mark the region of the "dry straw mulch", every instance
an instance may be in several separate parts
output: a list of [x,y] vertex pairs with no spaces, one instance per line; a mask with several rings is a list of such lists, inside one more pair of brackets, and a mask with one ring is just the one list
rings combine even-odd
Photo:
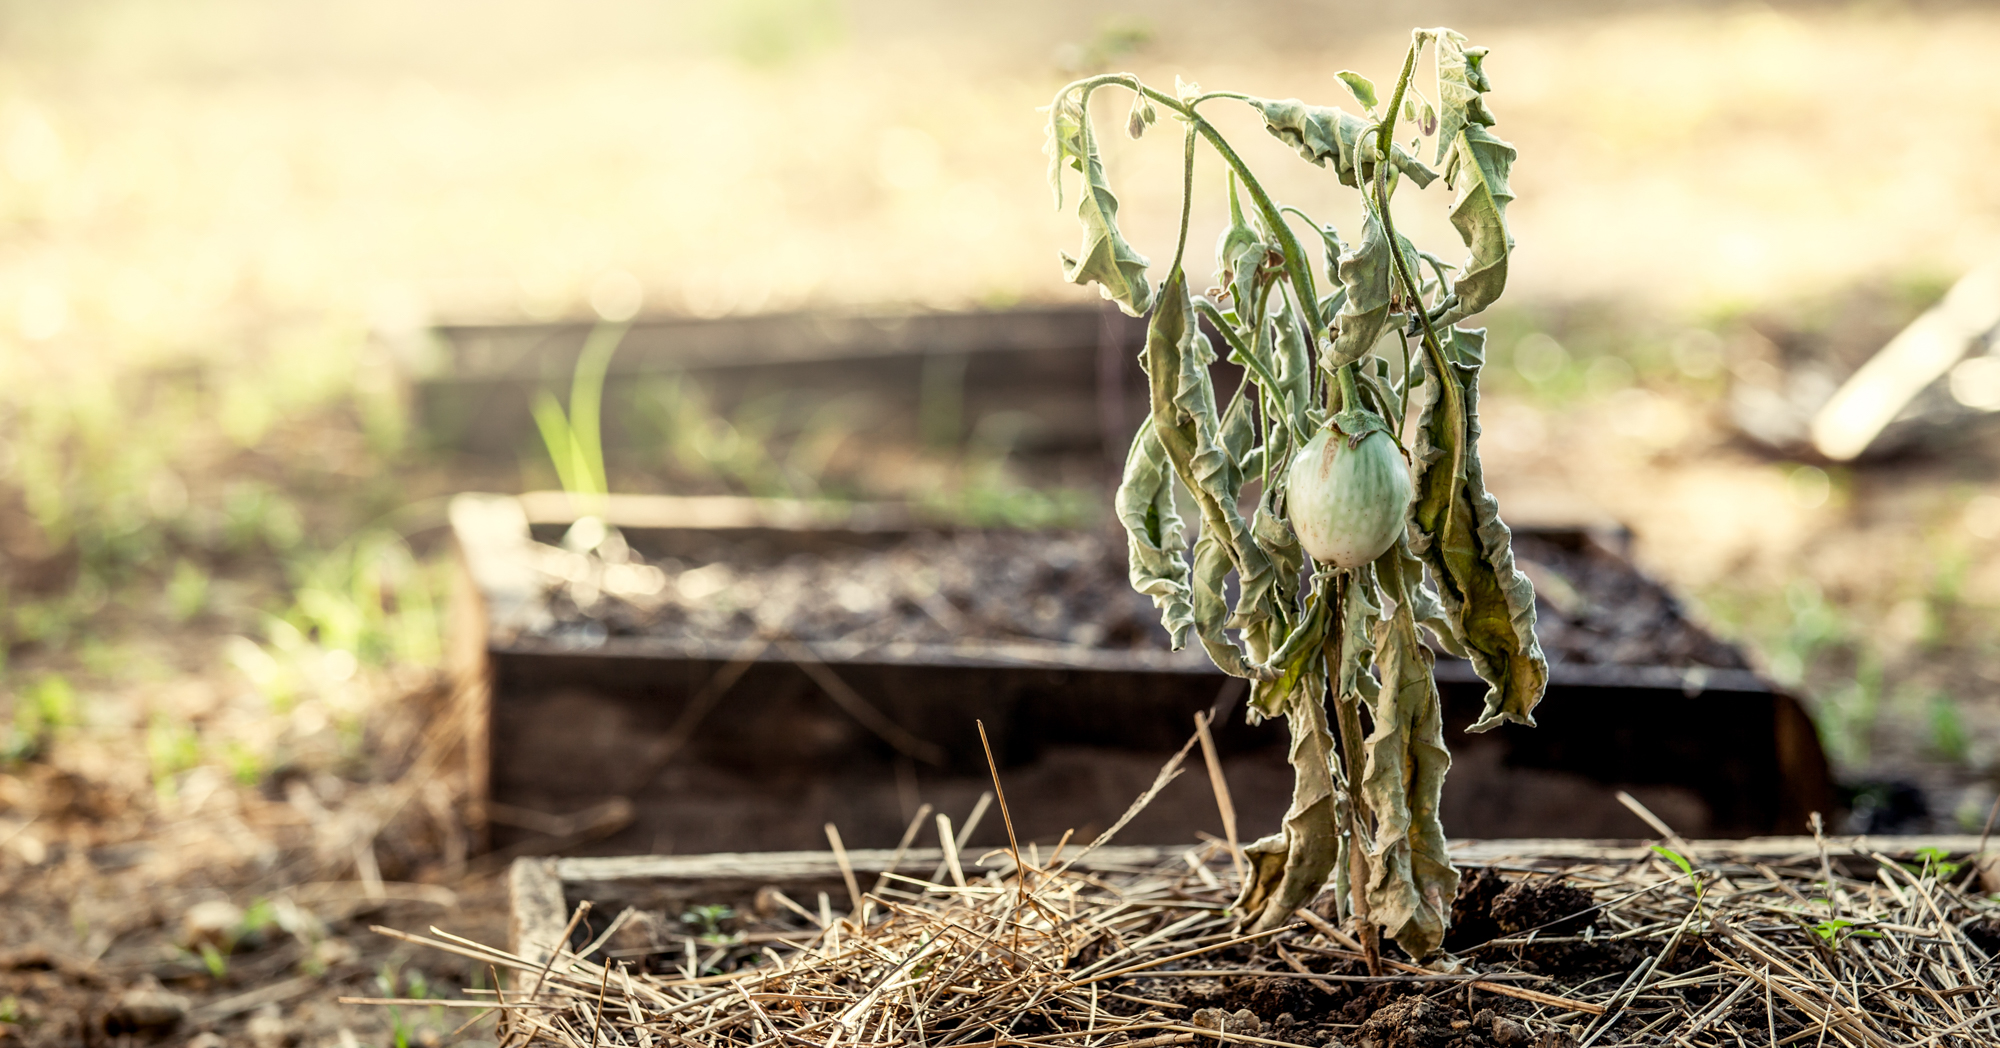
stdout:
[[1771,864],[1702,854],[1685,870],[1663,853],[1630,863],[1502,863],[1467,869],[1450,954],[1419,965],[1387,956],[1372,975],[1348,932],[1311,910],[1275,934],[1243,935],[1228,907],[1236,886],[1229,848],[1214,843],[1154,869],[1087,869],[1061,854],[995,852],[968,872],[951,851],[943,873],[887,872],[865,893],[849,875],[851,912],[839,917],[823,896],[817,911],[770,891],[782,915],[753,931],[699,945],[690,937],[649,957],[604,957],[615,928],[540,962],[433,929],[435,938],[384,932],[514,972],[513,987],[446,1004],[501,1015],[501,1044],[839,1048],[1160,1045],[1206,1043],[1387,1048],[1656,1045],[1968,1046],[2000,1044],[1993,951],[2000,951],[2000,906],[1971,888],[1972,872],[1935,858],[1911,863],[1829,847]]

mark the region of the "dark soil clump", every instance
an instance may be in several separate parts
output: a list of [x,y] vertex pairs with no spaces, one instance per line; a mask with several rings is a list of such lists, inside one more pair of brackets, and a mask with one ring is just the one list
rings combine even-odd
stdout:
[[[1195,1010],[1220,1009],[1227,1012],[1247,1011],[1266,1021],[1275,1022],[1279,1016],[1291,1016],[1295,1025],[1306,1026],[1323,1020],[1340,1018],[1344,1014],[1342,1008],[1351,995],[1341,986],[1332,993],[1323,992],[1304,980],[1281,978],[1232,978],[1191,980],[1173,985],[1169,994],[1175,1001]],[[1159,996],[1157,989],[1148,995]]]
[[1453,903],[1450,928],[1444,946],[1450,952],[1461,951],[1498,937],[1502,931],[1492,912],[1493,903],[1510,885],[1497,871],[1487,867],[1476,867],[1462,875],[1457,896]]
[[1964,926],[1964,934],[1974,945],[1990,957],[2000,958],[2000,919],[1987,918],[1973,921]]
[[[1639,963],[1647,952],[1629,941],[1601,939],[1574,941],[1576,937],[1601,928],[1594,897],[1586,890],[1556,878],[1538,877],[1511,883],[1491,896],[1487,908],[1492,924],[1508,936],[1534,935],[1538,939],[1556,939],[1500,948],[1532,970],[1559,977],[1587,977]],[[1491,892],[1493,882],[1506,883],[1495,876],[1475,890]],[[1467,901],[1467,911],[1476,915],[1476,901]],[[1491,950],[1481,956],[1493,957]],[[1462,886],[1461,899],[1467,898]]]
[[1557,879],[1537,878],[1517,882],[1507,887],[1492,898],[1488,912],[1500,929],[1513,935],[1539,930],[1546,936],[1578,934],[1593,923],[1594,912],[1586,914],[1596,903],[1590,892]]
[[1406,995],[1375,1011],[1362,1025],[1356,1040],[1360,1048],[1468,1048],[1488,1043],[1470,1029],[1472,1023],[1462,1018],[1462,1013],[1433,1002],[1422,995]]

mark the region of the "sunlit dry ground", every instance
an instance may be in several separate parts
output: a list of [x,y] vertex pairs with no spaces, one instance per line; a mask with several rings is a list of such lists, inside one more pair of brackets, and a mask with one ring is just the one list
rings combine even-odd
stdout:
[[[41,9],[15,10],[0,112],[0,198],[9,231],[0,268],[20,347],[81,345],[127,358],[216,350],[248,326],[405,323],[418,316],[495,320],[577,313],[607,271],[637,274],[652,309],[709,313],[862,302],[965,303],[1058,297],[1052,254],[1075,237],[1069,217],[1050,210],[1035,114],[1095,41],[1101,62],[1170,85],[1173,75],[1270,96],[1343,101],[1333,70],[1349,66],[1388,80],[1406,43],[1402,25],[1301,8],[1286,26],[1273,3],[1234,16],[1176,4],[1138,19],[1058,5],[987,8],[948,20],[892,3],[858,5],[823,30],[764,27],[755,11],[819,8],[815,0],[745,0],[703,9],[602,2],[560,11],[524,5],[345,5],[338,17],[306,5],[213,2],[183,16],[136,3],[98,5],[46,27]],[[1517,297],[1606,297],[1698,309],[1820,289],[1887,274],[1952,272],[1984,257],[2000,230],[2000,189],[1992,175],[2000,112],[1983,73],[2000,21],[1991,10],[1695,6],[1585,20],[1507,21],[1503,5],[1474,5],[1459,25],[1490,47],[1498,130],[1523,151],[1516,173]],[[1179,144],[1163,133],[1133,145],[1108,132],[1109,165],[1141,250],[1168,256]],[[1334,195],[1327,172],[1289,162],[1278,193],[1319,215]],[[1287,153],[1242,112],[1219,106],[1220,119],[1267,165]],[[1441,186],[1404,206],[1420,233],[1445,235]],[[1157,39],[1120,53],[1117,26],[1151,26]],[[1193,239],[1208,244],[1220,223],[1212,208]]]
[[[1105,66],[1339,104],[1342,66],[1387,77],[1402,53],[1405,14],[1332,6],[1163,4],[1137,19],[1106,5],[1025,4],[943,13],[926,5],[744,0],[719,5],[211,3],[0,6],[0,556],[5,558],[0,861],[0,1036],[62,1043],[147,972],[208,1003],[323,966],[348,990],[407,984],[365,934],[371,861],[405,924],[434,918],[440,883],[470,902],[450,918],[471,931],[496,927],[492,887],[453,866],[454,779],[415,776],[443,591],[421,531],[454,481],[410,452],[395,380],[425,322],[587,316],[595,305],[708,315],[808,306],[997,304],[1088,295],[1059,284],[1054,254],[1076,240],[1072,218],[1049,209],[1035,108],[1075,70]],[[1656,11],[1462,4],[1446,18],[1490,47],[1498,131],[1518,144],[1515,285],[1496,328],[1487,409],[1489,471],[1510,512],[1527,519],[1614,519],[1635,529],[1639,557],[1815,700],[1828,743],[1849,775],[1915,777],[1933,788],[1942,824],[1983,817],[2000,741],[1992,619],[2000,601],[2000,471],[1982,454],[1831,473],[1760,457],[1732,437],[1719,406],[1730,379],[1785,343],[1852,354],[1882,339],[2000,241],[2000,101],[1986,81],[2000,14],[1959,8],[1685,6]],[[1116,137],[1117,100],[1104,137],[1131,234],[1154,259],[1169,257],[1177,143]],[[314,918],[263,926],[221,970],[177,944],[185,909],[205,897],[300,906]],[[1327,181],[1237,113],[1222,119],[1282,197],[1349,228]],[[331,1007],[313,984],[278,1009],[311,1044],[392,1037],[386,1016]],[[1399,198],[1420,241],[1454,245],[1436,190]],[[1214,169],[1202,168],[1197,258],[1219,225]],[[478,974],[434,966],[434,982]]]

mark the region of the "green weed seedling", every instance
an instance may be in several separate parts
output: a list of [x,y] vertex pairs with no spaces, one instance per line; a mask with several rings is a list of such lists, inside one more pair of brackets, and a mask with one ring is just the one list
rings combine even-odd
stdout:
[[721,930],[722,922],[735,918],[736,913],[730,906],[713,904],[698,906],[682,914],[680,921],[696,930],[699,941],[707,945],[723,945],[732,944],[741,940],[741,936],[726,934]]
[[1963,764],[1969,755],[1972,737],[1957,703],[1948,693],[1936,692],[1929,697],[1926,707],[1930,748],[1941,758],[1954,764]]
[[[384,961],[378,969],[375,979],[376,986],[383,997],[394,998],[399,996],[399,987],[402,982],[401,963],[392,959]],[[406,1020],[400,1007],[391,1004],[388,1008],[392,1030],[392,1043],[395,1048],[409,1048],[413,1030]],[[413,973],[412,986],[409,996],[418,997],[417,990],[424,988],[416,981],[421,979],[421,973]]]
[[1842,918],[1830,918],[1822,920],[1811,926],[1810,930],[1828,948],[1837,949],[1840,944],[1850,937],[1881,938],[1881,933],[1866,929],[1856,929],[1854,921]]
[[60,730],[75,727],[79,722],[78,705],[75,691],[66,677],[59,674],[46,674],[18,694],[13,723],[4,738],[0,738],[0,765],[12,764],[37,758],[45,752]]
[[547,452],[563,489],[574,497],[599,498],[609,493],[601,434],[602,396],[609,363],[629,327],[624,324],[601,324],[591,330],[580,353],[572,377],[568,412],[546,389],[538,395],[532,411]]
[[209,601],[210,577],[208,572],[188,559],[182,558],[177,560],[165,590],[170,618],[177,623],[187,622],[207,609]]
[[[1061,256],[1065,280],[1092,284],[1130,316],[1150,315],[1144,352],[1152,412],[1131,447],[1115,506],[1128,535],[1132,582],[1153,599],[1176,649],[1192,634],[1219,669],[1250,681],[1249,717],[1284,717],[1292,733],[1294,796],[1279,833],[1247,846],[1255,873],[1234,906],[1257,931],[1280,927],[1330,880],[1370,951],[1384,931],[1415,958],[1430,956],[1442,941],[1458,885],[1437,816],[1448,755],[1426,630],[1444,650],[1466,657],[1490,687],[1475,732],[1512,722],[1530,726],[1549,672],[1535,636],[1534,590],[1514,563],[1508,531],[1483,483],[1476,417],[1487,332],[1459,325],[1495,304],[1504,289],[1513,245],[1506,218],[1515,148],[1492,134],[1486,50],[1443,28],[1417,30],[1386,99],[1360,73],[1340,72],[1358,112],[1176,83],[1169,94],[1128,73],[1093,75],[1060,88],[1046,112],[1050,182],[1059,208],[1071,198],[1084,235],[1080,251]],[[1094,98],[1114,91],[1131,98],[1122,126],[1135,139],[1166,117],[1181,127],[1181,230],[1163,283],[1147,277],[1148,260],[1124,237],[1091,112]],[[1272,135],[1354,192],[1361,222],[1347,236],[1276,198],[1205,110],[1246,105]],[[1215,284],[1199,295],[1183,266],[1195,193],[1196,154],[1204,144],[1224,168],[1227,227],[1217,242]],[[1442,203],[1470,256],[1454,266],[1401,235],[1393,203],[1440,181],[1452,194]],[[1219,401],[1209,368],[1220,353],[1243,377],[1226,403]],[[1177,489],[1199,510],[1191,561]],[[1434,57],[1428,92],[1416,76],[1425,53]]]
[[146,735],[146,750],[155,791],[162,798],[170,797],[175,793],[178,776],[201,763],[201,740],[193,728],[161,714],[155,714],[149,722]]
[[1949,881],[1963,869],[1963,864],[1950,861],[1950,852],[1944,848],[1932,846],[1918,849],[1914,854],[1919,862],[1902,864],[1907,869],[1923,878],[1929,878],[1941,881]]
[[198,946],[198,954],[204,968],[213,980],[221,981],[226,978],[229,970],[229,956],[211,943],[203,942]]
[[1696,911],[1701,912],[1705,895],[1705,886],[1698,872],[1689,860],[1677,852],[1661,845],[1652,845],[1651,850],[1671,862],[1682,871],[1683,875],[1687,877],[1696,894]]

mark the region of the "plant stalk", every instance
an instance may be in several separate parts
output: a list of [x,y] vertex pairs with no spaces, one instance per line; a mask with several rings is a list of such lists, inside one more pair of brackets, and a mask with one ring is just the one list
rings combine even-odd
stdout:
[[1370,974],[1381,975],[1378,929],[1371,917],[1366,892],[1370,877],[1365,849],[1372,837],[1368,824],[1372,821],[1366,800],[1357,788],[1365,769],[1361,746],[1359,697],[1342,692],[1339,674],[1346,631],[1351,627],[1347,619],[1347,597],[1352,573],[1341,570],[1334,583],[1335,617],[1326,642],[1330,689],[1335,707],[1338,733],[1336,756],[1341,764],[1349,800],[1349,841],[1346,849],[1350,884],[1350,908]]

